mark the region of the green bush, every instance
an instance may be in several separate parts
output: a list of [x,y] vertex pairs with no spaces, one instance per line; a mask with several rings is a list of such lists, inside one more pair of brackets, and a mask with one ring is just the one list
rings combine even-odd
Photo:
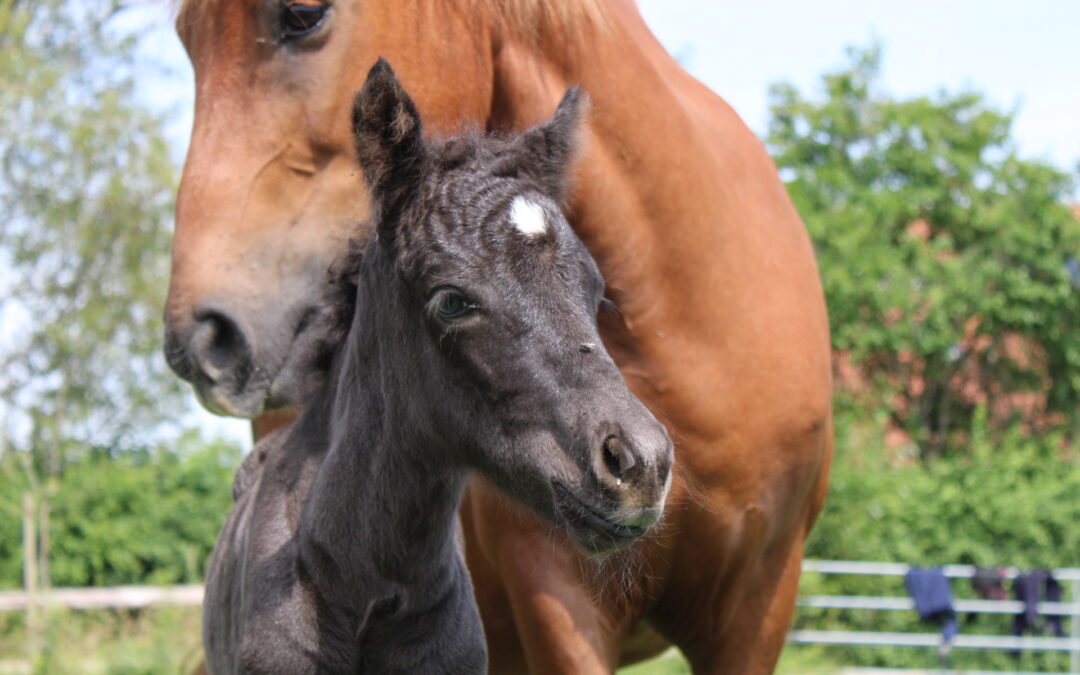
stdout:
[[[921,461],[887,448],[873,415],[840,404],[837,416],[837,452],[827,504],[808,542],[807,558],[895,562],[929,566],[952,563],[986,566],[1013,565],[1023,568],[1076,567],[1080,562],[1080,539],[1073,534],[1080,519],[1080,468],[1075,445],[1067,443],[1060,432],[1036,437],[1013,427],[1000,434],[989,432],[985,408],[976,409],[968,446],[939,458]],[[936,632],[937,627],[920,624],[913,611],[825,610],[802,608],[797,613],[796,628],[917,632]],[[907,596],[901,577],[893,577],[805,574],[801,594]],[[886,667],[937,667],[936,650],[910,648],[838,647],[827,650],[833,662]],[[1068,666],[1067,654],[1024,654],[1019,662],[1001,652],[955,651],[951,663],[960,668],[1062,670]],[[976,619],[960,618],[962,634],[1008,634],[1012,615],[981,615]],[[966,580],[951,582],[955,598],[974,598]]]
[[[158,584],[197,583],[202,580],[205,564],[220,527],[232,505],[231,481],[241,450],[226,442],[198,443],[188,440],[196,448],[179,452],[152,449],[114,454],[101,449],[66,467],[50,499],[49,570],[53,586],[105,586],[123,584]],[[0,487],[0,587],[13,588],[22,587],[21,496],[25,489],[25,479],[9,456]]]

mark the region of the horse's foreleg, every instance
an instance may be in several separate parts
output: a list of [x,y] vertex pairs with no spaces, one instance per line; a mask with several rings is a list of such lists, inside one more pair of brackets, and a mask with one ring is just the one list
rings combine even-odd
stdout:
[[591,593],[582,584],[575,554],[564,547],[553,547],[549,542],[534,535],[523,537],[513,542],[503,542],[503,580],[530,672],[535,673],[599,674],[613,672],[618,662],[618,641],[602,612],[592,601]]
[[744,577],[745,590],[735,607],[719,602],[715,608],[720,616],[713,616],[710,625],[724,627],[720,630],[698,633],[679,641],[679,645],[690,662],[695,675],[766,675],[773,672],[784,645],[795,605],[802,558],[802,541],[791,544],[786,554],[773,561],[767,560]]
[[563,535],[549,533],[550,527],[508,500],[479,478],[470,485],[462,511],[469,565],[488,640],[491,672],[513,672],[596,674],[614,672],[619,653],[620,629],[594,603],[594,594],[584,586],[578,555],[569,542],[550,540]]

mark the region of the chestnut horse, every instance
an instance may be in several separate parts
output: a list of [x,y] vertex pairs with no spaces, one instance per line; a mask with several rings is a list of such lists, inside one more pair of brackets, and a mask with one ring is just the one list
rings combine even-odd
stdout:
[[547,117],[567,87],[581,83],[594,100],[569,206],[570,222],[599,263],[617,311],[600,315],[602,339],[634,392],[665,423],[676,445],[676,474],[661,526],[626,552],[599,564],[486,482],[473,481],[461,509],[467,557],[488,642],[492,672],[600,673],[678,645],[697,672],[764,673],[774,668],[793,610],[804,542],[824,499],[832,444],[828,321],[811,245],[765,149],[723,101],[681,69],[652,36],[630,0],[184,0],[177,26],[197,74],[195,125],[178,198],[172,277],[166,316],[168,361],[212,410],[246,417],[306,400],[321,378],[330,348],[317,307],[332,264],[368,200],[357,189],[348,115],[352,96],[379,54],[391,60],[432,133],[445,136],[464,128],[519,131]]

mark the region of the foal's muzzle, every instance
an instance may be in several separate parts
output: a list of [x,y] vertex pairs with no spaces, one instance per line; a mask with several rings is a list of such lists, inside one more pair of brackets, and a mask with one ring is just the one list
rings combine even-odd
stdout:
[[552,483],[556,506],[570,533],[578,543],[588,550],[599,553],[627,547],[650,530],[661,518],[670,484],[673,446],[665,430],[640,403],[634,400],[640,410],[625,424],[604,423],[598,426],[592,443],[591,464],[581,484],[574,489],[559,480]]

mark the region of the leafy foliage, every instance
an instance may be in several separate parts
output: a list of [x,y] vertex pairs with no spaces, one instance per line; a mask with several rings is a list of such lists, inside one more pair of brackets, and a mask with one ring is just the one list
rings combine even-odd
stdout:
[[[196,483],[170,484],[165,470],[151,482],[146,471],[180,461],[173,454],[132,450],[163,445],[180,437],[190,398],[166,369],[161,353],[160,315],[168,272],[169,229],[176,172],[163,136],[163,119],[140,105],[134,95],[132,68],[135,38],[113,29],[113,17],[124,8],[120,0],[25,0],[0,3],[0,220],[0,459],[5,467],[0,527],[6,536],[0,560],[4,583],[18,584],[21,493],[30,497],[35,532],[30,560],[36,584],[196,579],[207,545],[208,532],[191,532],[195,520],[172,522],[151,509],[181,497],[159,498],[161,490],[184,489],[195,500],[209,486]],[[220,500],[200,501],[221,511],[191,510],[206,527],[219,522],[227,508]],[[121,457],[128,452],[114,472],[106,456]],[[31,634],[41,635],[42,625],[34,616]]]
[[991,108],[979,93],[969,92],[896,100],[878,91],[879,51],[852,49],[850,67],[824,77],[825,99],[812,102],[788,85],[773,86],[769,143],[815,244],[830,311],[834,347],[886,392],[883,401],[926,453],[934,454],[950,443],[950,432],[966,429],[977,405],[986,402],[996,423],[1021,418],[1037,429],[1060,423],[1063,416],[1076,417],[1080,397],[1080,280],[1071,270],[1080,254],[1080,223],[1064,203],[1074,186],[1069,176],[1045,164],[1019,158],[1010,138],[1012,116]]
[[[835,399],[836,447],[829,498],[807,545],[807,557],[932,565],[948,563],[1070,568],[1080,560],[1080,541],[1072,534],[1080,517],[1080,453],[1075,444],[1080,394],[1080,222],[1066,204],[1075,187],[1070,177],[1050,166],[1020,158],[1011,139],[1012,115],[992,109],[978,92],[965,92],[898,100],[878,90],[880,55],[875,49],[850,51],[850,65],[824,77],[824,98],[811,101],[787,84],[773,87],[769,143],[814,242],[829,306],[839,386]],[[801,608],[796,615],[797,628],[933,632],[911,612]],[[814,649],[831,662],[869,666],[939,668],[936,650],[831,647]],[[906,596],[901,578],[805,575],[802,594]],[[962,651],[952,654],[954,668],[1063,671],[1067,657],[1059,654],[1025,654],[1018,663],[1002,652]],[[996,615],[961,625],[963,633],[1008,634],[1010,615]],[[899,430],[907,433],[918,453],[906,453],[894,440]],[[954,582],[954,595],[972,597],[966,583]]]
[[[1073,534],[1080,517],[1080,451],[1065,443],[1061,431],[1042,436],[1028,434],[1015,425],[998,435],[990,428],[986,406],[979,406],[973,416],[970,452],[899,465],[883,442],[879,424],[860,407],[841,402],[837,416],[837,455],[833,470],[829,498],[807,545],[807,558],[902,562],[927,566],[956,563],[984,566],[1013,565],[1023,568],[1075,567],[1080,559],[1080,541]],[[934,633],[937,627],[920,623],[913,611],[798,609],[795,628]],[[802,579],[801,594],[814,594],[906,597],[901,577],[807,575]],[[832,661],[851,665],[922,668],[938,668],[936,649],[831,647],[824,650]],[[952,665],[958,669],[1046,671],[1065,671],[1068,661],[1067,654],[1025,653],[1018,662],[1001,652],[964,650],[953,652]],[[961,616],[961,633],[1009,635],[1012,615]],[[951,582],[955,598],[976,598],[965,580]]]
[[[193,434],[182,441],[178,452],[157,448],[124,452],[114,457],[101,448],[68,465],[59,480],[52,503],[51,518],[52,544],[50,554],[52,581],[57,586],[101,586],[150,583],[167,584],[200,582],[217,534],[232,505],[232,475],[239,458],[239,449],[228,443],[207,443]],[[19,529],[22,480],[17,471],[10,471],[10,456],[0,467],[0,514],[0,587],[16,588],[22,585],[22,549]]]
[[161,432],[157,425],[177,419],[185,406],[178,382],[166,372],[160,353],[160,315],[168,269],[169,230],[175,173],[162,132],[162,120],[135,102],[130,71],[133,40],[112,35],[108,22],[120,5],[106,1],[41,0],[0,3],[0,127],[0,160],[4,169],[0,185],[0,253],[3,332],[0,336],[0,390],[4,403],[6,447],[24,454],[30,482],[43,482],[94,445],[114,446],[121,438],[135,444]]
[[1080,558],[1080,540],[1071,534],[1080,518],[1080,457],[1075,447],[1066,445],[1061,431],[1035,437],[1013,425],[999,438],[990,431],[985,405],[975,412],[968,453],[898,466],[872,423],[868,424],[857,407],[838,413],[837,455],[826,507],[808,545],[808,558],[897,561],[928,565],[953,563],[983,565],[1009,564],[1024,567],[1074,567]]

